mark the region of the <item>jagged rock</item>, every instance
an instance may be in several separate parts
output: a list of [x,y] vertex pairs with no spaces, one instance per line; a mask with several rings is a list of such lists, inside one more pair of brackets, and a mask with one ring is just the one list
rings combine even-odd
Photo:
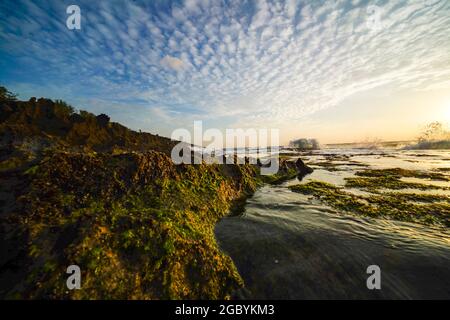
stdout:
[[313,172],[313,169],[309,167],[299,158],[298,159],[295,164],[297,169],[299,173],[299,178],[300,180],[305,176]]
[[262,164],[260,159],[258,157],[257,161],[257,165],[258,167],[262,167]]

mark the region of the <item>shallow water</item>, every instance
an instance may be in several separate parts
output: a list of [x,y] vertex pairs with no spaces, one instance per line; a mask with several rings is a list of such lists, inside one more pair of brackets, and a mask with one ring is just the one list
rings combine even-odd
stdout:
[[[257,191],[252,198],[248,199],[243,216],[225,218],[216,225],[216,237],[222,249],[231,256],[244,280],[245,288],[235,293],[236,298],[271,299],[409,299],[450,298],[450,233],[445,229],[385,219],[375,219],[340,213],[307,196],[290,191],[286,186],[300,182],[293,180],[279,186],[265,186]],[[449,152],[428,152],[423,156],[416,151],[401,152],[397,151],[338,150],[339,154],[351,155],[351,160],[367,164],[374,168],[387,168],[398,167],[427,170],[449,166]],[[346,167],[341,171],[331,172],[319,169],[301,182],[304,183],[313,179],[343,185],[344,177],[352,176],[359,167]],[[378,265],[381,269],[381,290],[368,290],[366,286],[367,275],[366,270],[369,265]],[[325,150],[310,158],[317,162],[324,154],[334,151]],[[420,162],[410,162],[411,158]]]

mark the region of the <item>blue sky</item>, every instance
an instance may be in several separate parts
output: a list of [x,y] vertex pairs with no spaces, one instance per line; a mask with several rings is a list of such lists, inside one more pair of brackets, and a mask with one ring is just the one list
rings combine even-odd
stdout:
[[[227,128],[281,128],[283,141],[302,136],[317,137],[325,142],[354,141],[373,136],[385,139],[409,137],[421,123],[447,115],[450,108],[450,0],[337,1],[229,1],[197,0],[175,1],[45,1],[3,0],[0,5],[0,83],[26,99],[32,96],[64,99],[78,108],[111,115],[112,119],[130,127],[169,136],[175,128],[190,128],[195,120],[203,120],[206,127]],[[81,30],[69,30],[66,26],[66,7],[73,3],[81,8]],[[404,118],[404,130],[399,132],[397,120]]]

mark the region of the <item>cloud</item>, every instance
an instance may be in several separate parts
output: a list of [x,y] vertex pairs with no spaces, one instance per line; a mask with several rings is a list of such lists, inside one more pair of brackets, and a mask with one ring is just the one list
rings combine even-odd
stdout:
[[[50,87],[59,86],[74,97],[93,98],[107,102],[112,100],[136,117],[156,114],[168,127],[191,120],[195,109],[195,117],[229,125],[231,116],[234,126],[279,126],[296,125],[302,118],[315,112],[336,106],[353,95],[385,85],[404,90],[425,90],[429,88],[449,88],[450,68],[450,37],[450,2],[443,0],[418,0],[389,2],[344,0],[326,2],[306,0],[272,1],[268,0],[225,2],[198,0],[179,2],[156,1],[148,3],[123,1],[105,2],[79,1],[82,14],[82,29],[76,32],[65,29],[65,9],[60,1],[31,2],[20,0],[1,2],[0,7],[0,66],[4,71],[0,78],[3,83],[47,83]],[[136,110],[131,107],[137,104],[142,106]]]
[[180,71],[184,69],[185,67],[185,65],[182,60],[179,59],[168,55],[166,55],[160,62],[163,67],[175,70],[176,71]]

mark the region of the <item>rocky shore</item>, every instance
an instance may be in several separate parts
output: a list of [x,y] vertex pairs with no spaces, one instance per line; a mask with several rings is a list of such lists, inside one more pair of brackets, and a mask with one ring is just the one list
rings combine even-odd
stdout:
[[[283,162],[276,177],[261,176],[257,165],[245,164],[224,164],[174,165],[168,155],[173,142],[165,138],[132,131],[118,124],[109,122],[109,117],[74,112],[64,104],[45,99],[32,99],[28,102],[2,101],[0,131],[2,137],[0,155],[0,238],[0,297],[4,299],[228,299],[233,291],[244,284],[230,258],[219,250],[213,232],[216,222],[222,217],[240,210],[248,197],[264,182],[277,183],[290,177],[306,173],[304,164]],[[80,267],[82,275],[81,289],[71,291],[66,288],[67,266],[76,264]]]

